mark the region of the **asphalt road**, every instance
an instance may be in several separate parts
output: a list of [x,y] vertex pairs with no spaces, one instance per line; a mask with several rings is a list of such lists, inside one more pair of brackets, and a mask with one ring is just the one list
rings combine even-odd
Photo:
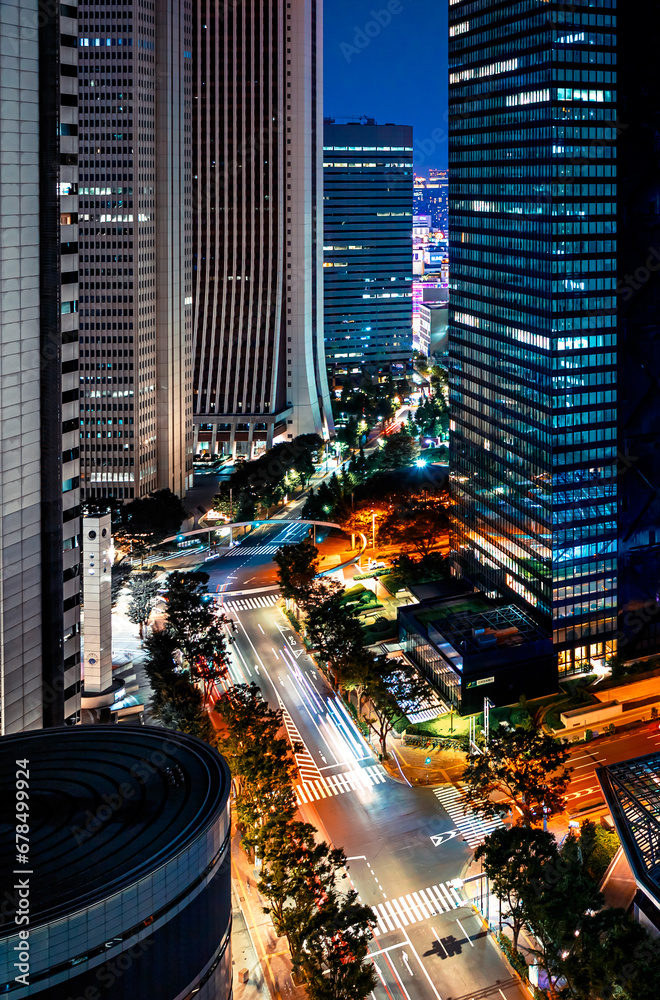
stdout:
[[657,720],[626,733],[622,733],[609,737],[600,737],[589,744],[581,744],[572,749],[568,765],[574,768],[567,797],[569,811],[574,812],[603,801],[603,796],[594,770],[598,767],[660,751],[660,733],[659,724]]
[[[271,595],[260,598],[267,606],[249,606],[246,597],[226,601],[224,608],[238,623],[230,670],[235,682],[257,682],[271,705],[283,706],[289,736],[304,743],[305,751],[297,758],[304,782],[297,787],[301,815],[337,846],[343,847],[349,860],[349,875],[364,902],[375,907],[379,926],[370,948],[379,981],[374,1000],[520,1000],[527,995],[511,975],[479,920],[449,883],[463,872],[472,852],[432,789],[415,788],[389,778],[353,725],[347,712],[306,654]],[[221,574],[225,566],[213,570]]]
[[274,587],[276,583],[276,568],[271,557],[281,545],[300,541],[308,535],[309,525],[296,523],[283,525],[271,524],[258,527],[243,538],[238,545],[230,549],[221,550],[221,556],[207,559],[195,567],[209,574],[208,588],[211,593],[222,594],[226,591],[231,592],[257,590],[269,587]]

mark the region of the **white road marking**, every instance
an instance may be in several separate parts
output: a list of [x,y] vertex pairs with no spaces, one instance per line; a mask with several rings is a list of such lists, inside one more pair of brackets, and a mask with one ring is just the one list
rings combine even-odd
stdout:
[[460,928],[463,933],[467,939],[472,948],[473,946],[474,948],[474,944],[471,940],[469,935],[462,924],[458,919],[457,917],[456,921]]
[[464,815],[460,791],[454,785],[446,785],[434,789],[434,794],[464,838],[470,848],[474,849],[482,842],[487,834],[504,825],[501,819],[484,820],[474,815]]

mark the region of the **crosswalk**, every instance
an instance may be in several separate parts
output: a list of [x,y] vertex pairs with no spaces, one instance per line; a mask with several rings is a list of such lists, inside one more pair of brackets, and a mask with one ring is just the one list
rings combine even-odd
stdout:
[[500,819],[485,820],[473,815],[464,815],[460,790],[452,785],[446,785],[434,789],[434,794],[448,814],[470,848],[475,849],[485,838],[488,834],[504,825]]
[[377,919],[376,933],[382,934],[417,923],[439,914],[449,912],[464,904],[457,890],[448,883],[440,883],[421,890],[404,895],[394,899],[371,905]]
[[283,546],[280,544],[267,544],[255,546],[248,546],[243,544],[239,546],[235,546],[218,553],[219,557],[234,557],[243,556],[266,555],[273,555]]
[[303,779],[303,783],[295,786],[298,805],[319,800],[359,789],[371,788],[376,784],[383,783],[386,779],[381,767],[377,765],[362,768],[358,768],[339,774],[320,776],[314,780],[307,780]]
[[230,611],[233,609],[245,611],[275,606],[279,598],[279,593],[270,593],[250,597],[232,598],[231,596],[225,597],[223,604]]
[[323,781],[321,772],[303,741],[301,735],[278,692],[278,705],[282,712],[282,716],[289,741],[293,747],[297,747],[294,756],[301,780],[305,784],[313,784]]

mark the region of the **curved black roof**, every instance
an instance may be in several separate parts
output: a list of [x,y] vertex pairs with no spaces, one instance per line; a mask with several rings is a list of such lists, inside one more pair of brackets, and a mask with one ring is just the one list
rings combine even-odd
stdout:
[[[22,733],[0,738],[0,885],[10,888],[20,876],[15,871],[30,871],[30,924],[34,926],[91,905],[128,886],[174,857],[215,822],[228,801],[231,777],[226,762],[210,745],[172,730],[150,727],[93,726],[89,725]],[[26,759],[29,773],[29,864],[16,861],[16,776]],[[12,913],[4,912],[5,919],[0,922],[0,937],[16,931]]]

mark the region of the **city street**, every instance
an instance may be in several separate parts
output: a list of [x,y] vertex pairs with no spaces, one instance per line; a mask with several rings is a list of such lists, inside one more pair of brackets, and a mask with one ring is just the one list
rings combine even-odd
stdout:
[[603,801],[603,796],[595,772],[596,768],[609,764],[660,751],[660,733],[658,721],[653,721],[629,732],[617,734],[613,736],[598,738],[588,745],[583,743],[571,750],[571,757],[567,765],[574,768],[567,797],[569,812],[573,813],[578,810]]
[[[258,682],[269,703],[285,709],[285,722],[291,739],[303,743],[305,750],[297,756],[302,779],[297,792],[301,815],[337,846],[343,847],[349,860],[349,876],[364,902],[373,907],[379,923],[370,949],[380,983],[374,994],[377,1000],[467,1000],[492,997],[507,1000],[526,996],[517,980],[513,979],[478,917],[449,883],[461,874],[472,853],[462,834],[474,845],[482,833],[478,820],[461,820],[462,831],[444,809],[433,788],[411,788],[403,779],[396,783],[385,772],[352,723],[347,711],[316,669],[271,594],[226,600],[224,608],[238,623],[230,668],[234,682]],[[209,566],[214,582],[225,567]]]

